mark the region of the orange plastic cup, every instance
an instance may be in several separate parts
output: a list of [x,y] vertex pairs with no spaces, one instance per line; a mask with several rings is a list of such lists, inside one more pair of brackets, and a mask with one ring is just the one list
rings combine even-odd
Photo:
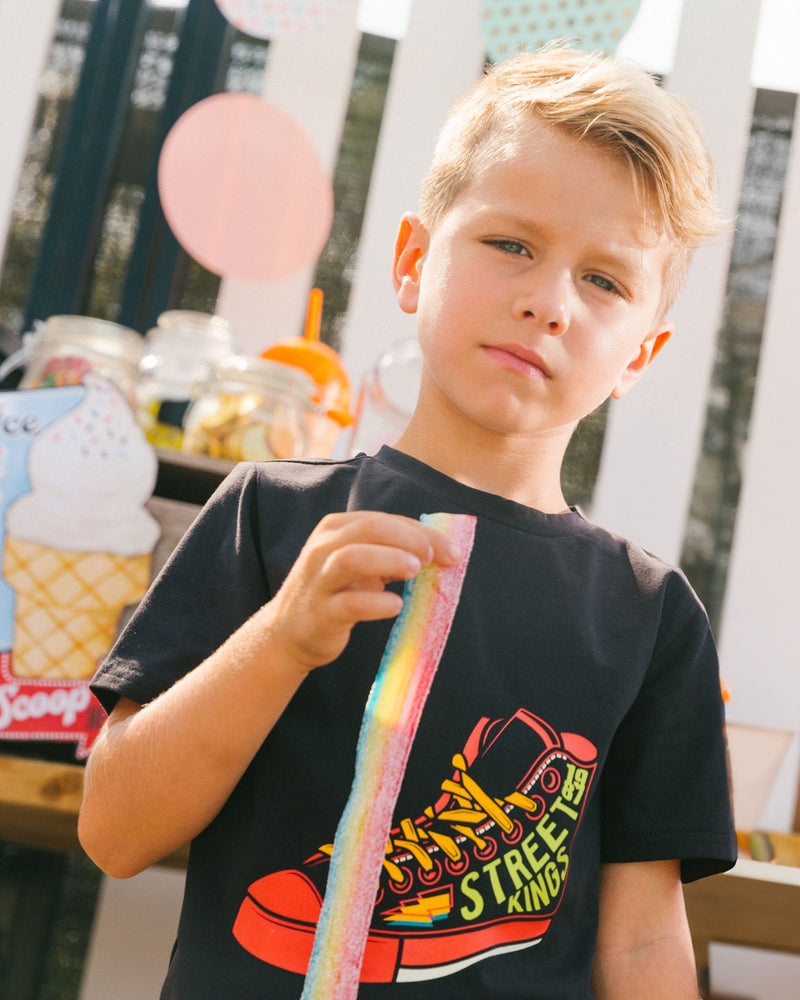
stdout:
[[321,421],[312,436],[311,448],[316,450],[319,457],[326,457],[332,449],[339,431],[353,422],[354,418],[351,412],[351,386],[347,372],[337,352],[319,339],[323,297],[322,289],[313,288],[310,293],[303,337],[290,338],[272,344],[260,353],[262,358],[294,366],[308,372],[317,387],[312,401],[319,408]]
[[299,367],[310,374],[317,386],[318,390],[314,401],[321,406],[330,417],[343,427],[353,423],[353,417],[350,411],[351,399],[350,380],[337,352],[319,339],[323,293],[321,289],[315,288],[311,290],[303,337],[289,338],[271,345],[261,352],[261,357]]

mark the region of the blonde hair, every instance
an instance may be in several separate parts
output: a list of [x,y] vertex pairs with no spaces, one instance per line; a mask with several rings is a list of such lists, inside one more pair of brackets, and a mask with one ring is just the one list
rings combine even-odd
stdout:
[[599,53],[587,53],[554,42],[534,53],[521,53],[490,68],[451,112],[437,142],[432,164],[423,182],[420,204],[420,218],[433,229],[450,209],[458,195],[495,161],[512,156],[519,136],[533,122],[543,122],[611,154],[629,166],[635,191],[644,193],[646,202],[675,248],[663,282],[662,311],[666,313],[684,279],[693,250],[725,229],[716,201],[716,172],[693,111],[681,98],[659,87],[655,79],[633,63]]

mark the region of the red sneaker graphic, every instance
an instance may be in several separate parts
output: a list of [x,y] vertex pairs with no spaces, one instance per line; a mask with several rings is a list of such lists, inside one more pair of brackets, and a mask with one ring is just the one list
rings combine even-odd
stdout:
[[[563,896],[570,851],[596,767],[596,749],[587,739],[575,734],[558,734],[533,714],[521,708],[511,719],[479,721],[462,752],[453,757],[454,774],[441,784],[441,797],[415,820],[403,819],[391,832],[361,972],[361,982],[421,981],[448,975],[487,957],[532,946],[542,939]],[[325,845],[298,870],[279,871],[252,883],[235,922],[234,935],[246,950],[261,960],[296,973],[306,974],[325,887],[332,845]]]

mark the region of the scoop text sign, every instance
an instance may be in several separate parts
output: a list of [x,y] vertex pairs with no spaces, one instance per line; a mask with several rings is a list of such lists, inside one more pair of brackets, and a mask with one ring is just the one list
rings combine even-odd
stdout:
[[11,656],[4,652],[0,657],[0,739],[74,741],[76,745],[76,757],[80,759],[86,757],[105,718],[105,713],[84,682],[40,682],[21,684],[10,674]]

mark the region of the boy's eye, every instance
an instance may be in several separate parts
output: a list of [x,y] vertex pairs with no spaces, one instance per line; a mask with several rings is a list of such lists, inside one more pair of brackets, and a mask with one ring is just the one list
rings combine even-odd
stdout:
[[612,292],[617,294],[621,294],[620,288],[611,280],[601,275],[595,274],[588,275],[588,280],[602,290]]
[[527,255],[528,252],[525,246],[519,242],[511,239],[492,239],[486,241],[489,245],[494,246],[506,253],[516,255]]

